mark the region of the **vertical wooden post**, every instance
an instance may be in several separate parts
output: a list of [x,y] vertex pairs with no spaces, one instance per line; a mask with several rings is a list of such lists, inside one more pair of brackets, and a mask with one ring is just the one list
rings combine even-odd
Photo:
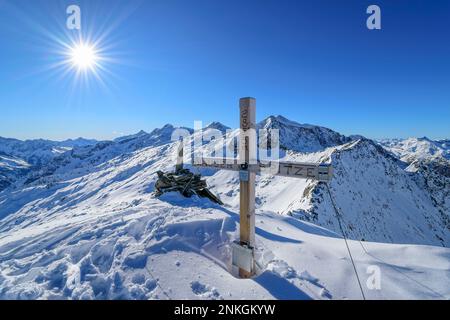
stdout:
[[[255,245],[255,178],[256,174],[253,172],[247,171],[243,180],[241,176],[240,187],[240,241],[241,243],[253,248]],[[248,165],[254,158],[253,150],[256,146],[255,135],[247,133],[251,129],[256,130],[256,100],[253,98],[242,98],[240,101],[240,142],[242,147],[239,149],[245,152],[239,152],[240,162]],[[239,274],[241,278],[248,278],[252,276],[253,272],[247,272],[246,270],[240,269]]]

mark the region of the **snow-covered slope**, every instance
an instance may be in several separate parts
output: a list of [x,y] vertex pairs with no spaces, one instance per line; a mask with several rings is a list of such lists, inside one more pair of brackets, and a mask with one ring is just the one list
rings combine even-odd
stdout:
[[[433,199],[433,193],[423,188],[417,183],[415,174],[404,170],[400,162],[370,140],[358,140],[341,146],[329,148],[322,152],[308,154],[288,153],[286,159],[302,162],[331,162],[334,167],[334,178],[330,184],[331,193],[344,219],[347,233],[352,239],[364,239],[370,241],[396,243],[409,243],[450,246],[450,233],[446,222],[449,216],[448,205],[449,197],[448,192],[441,197],[448,207],[443,207]],[[300,219],[312,222],[336,232],[340,231],[334,208],[329,195],[324,185],[313,181],[292,179],[279,177],[261,176],[257,181],[257,207],[262,210],[291,215]],[[214,190],[220,195],[223,201],[237,208],[239,203],[238,178],[235,173],[223,171],[217,173],[208,179],[209,184],[215,186]]]
[[29,172],[31,165],[25,161],[19,158],[5,154],[0,152],[0,191],[11,185],[15,181],[21,176],[23,176]]
[[[352,238],[378,242],[407,243],[450,246],[450,209],[450,186],[448,179],[450,166],[446,167],[446,162],[432,166],[425,177],[421,172],[411,172],[406,164],[371,140],[363,138],[356,140],[344,137],[329,129],[307,125],[301,125],[280,117],[270,117],[257,125],[261,128],[280,130],[280,145],[291,146],[284,155],[287,160],[302,162],[324,162],[334,164],[335,177],[330,185],[331,192],[346,222],[346,231]],[[257,179],[257,207],[262,210],[291,215],[303,220],[309,221],[340,233],[336,218],[336,214],[329,197],[323,185],[310,181],[263,176]],[[239,202],[239,187],[237,173],[222,171],[211,176],[208,181],[225,202],[237,209]],[[306,153],[309,149],[317,152]]]
[[412,138],[404,140],[387,140],[380,142],[382,146],[399,157],[408,164],[406,171],[414,173],[414,177],[417,183],[422,190],[430,195],[435,207],[439,210],[441,217],[442,225],[446,227],[447,233],[450,229],[450,145],[449,140],[444,140],[434,141],[427,138]]
[[[71,170],[75,167],[88,166],[101,163],[119,155],[144,148],[150,146],[158,146],[171,142],[171,135],[175,128],[169,124],[160,129],[156,129],[149,133],[141,131],[133,135],[118,138],[113,141],[101,141],[79,138],[74,140],[70,139],[61,142],[57,142],[48,140],[30,140],[24,141],[13,139],[0,138],[0,152],[8,156],[23,160],[31,165],[33,170],[29,174],[25,182],[27,184],[43,177],[47,177],[51,180],[51,175],[60,167],[65,167],[65,170]],[[8,185],[16,183],[22,186],[23,171],[17,171],[14,175],[10,175],[8,182],[3,184],[3,188]],[[183,128],[192,133],[193,129]]]
[[[257,220],[257,241],[260,275],[252,280],[240,280],[234,277],[230,262],[230,242],[237,238],[238,214],[231,206],[220,207],[204,199],[186,199],[177,194],[168,194],[157,200],[152,195],[156,171],[172,169],[174,163],[162,156],[172,154],[177,147],[170,145],[151,147],[121,155],[96,166],[81,167],[70,172],[60,167],[53,175],[54,180],[50,185],[46,179],[39,180],[19,191],[9,189],[0,194],[0,272],[0,298],[7,299],[106,299],[292,299],[327,299],[362,298],[343,239],[334,232],[294,218],[258,210]],[[450,249],[425,246],[403,245],[349,242],[367,298],[450,298],[449,288]],[[364,285],[368,278],[367,266],[379,266],[381,273],[381,290],[370,290]]]
[[[203,199],[186,199],[176,194],[168,194],[159,199],[153,197],[156,170],[172,170],[177,146],[169,142],[174,127],[169,125],[149,133],[141,132],[136,135],[90,146],[78,147],[62,154],[0,192],[0,298],[75,298],[109,298],[164,299],[171,298],[230,299],[253,298],[336,299],[361,297],[331,201],[334,200],[340,212],[346,234],[353,240],[349,242],[367,298],[450,298],[450,249],[440,247],[449,245],[449,228],[443,222],[448,215],[448,193],[442,192],[439,198],[434,198],[431,189],[423,188],[423,176],[406,169],[406,164],[372,141],[366,139],[352,140],[326,128],[301,125],[279,117],[269,117],[258,126],[281,129],[281,144],[286,148],[283,154],[289,160],[331,162],[335,168],[335,178],[330,185],[331,199],[324,185],[315,182],[278,177],[260,176],[257,182],[257,242],[261,276],[251,280],[239,280],[233,277],[230,262],[229,244],[238,236],[238,178],[236,173],[201,169],[213,191],[219,194],[226,205],[221,207]],[[368,275],[367,266],[377,265],[382,273],[381,290],[369,290],[365,285]],[[225,126],[213,125],[210,129]]]

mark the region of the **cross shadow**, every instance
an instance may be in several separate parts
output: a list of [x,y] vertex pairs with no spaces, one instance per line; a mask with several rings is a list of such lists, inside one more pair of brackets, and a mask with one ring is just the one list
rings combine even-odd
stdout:
[[408,274],[407,272],[417,271],[413,270],[412,268],[400,266],[398,265],[392,264],[374,255],[368,251],[367,250],[361,242],[360,243],[360,244],[365,253],[374,259],[377,260],[379,265],[382,266],[389,268],[402,275],[419,286],[427,290],[435,295],[435,299],[447,299],[445,295],[437,291],[432,288],[409,275]]
[[[255,233],[260,236],[273,241],[284,242],[295,243],[299,244],[303,242],[302,241],[285,237],[269,232],[258,227],[255,227]],[[227,214],[234,220],[239,223],[239,214],[236,213],[221,206],[217,205],[216,207]]]
[[328,230],[317,225],[312,225],[306,222],[303,222],[295,218],[287,216],[283,217],[281,217],[282,220],[287,223],[307,233],[322,236],[333,238],[341,239],[343,237],[333,232]]
[[[214,203],[208,199],[204,199],[197,197],[187,198],[183,196],[177,192],[171,192],[163,195],[159,197],[160,200],[170,204],[173,206],[176,206],[184,208],[191,207],[195,207],[203,209],[216,209],[225,213],[230,216],[230,217],[235,223],[239,223],[239,214],[236,213],[224,207]],[[269,232],[258,227],[255,227],[256,234],[269,240],[281,242],[295,243],[298,244],[302,243],[302,241],[294,239],[289,238]]]
[[264,230],[258,227],[255,227],[255,230],[256,234],[269,240],[281,242],[295,243],[298,244],[302,243],[302,241],[294,239],[289,238],[272,233]]
[[272,294],[274,298],[281,300],[312,300],[312,298],[304,292],[302,291],[286,279],[279,276],[270,271],[267,271],[253,280],[263,287]]

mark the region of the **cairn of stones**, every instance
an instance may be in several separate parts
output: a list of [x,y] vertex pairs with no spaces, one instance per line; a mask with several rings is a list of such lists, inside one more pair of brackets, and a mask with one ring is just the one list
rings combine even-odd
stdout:
[[189,169],[178,169],[174,172],[167,173],[160,171],[157,172],[158,178],[155,185],[156,190],[155,195],[159,196],[165,193],[172,192],[178,192],[187,197],[191,197],[195,195],[202,197],[208,198],[212,201],[218,204],[223,205],[222,201],[208,189],[206,181],[201,179],[201,175],[192,173]]

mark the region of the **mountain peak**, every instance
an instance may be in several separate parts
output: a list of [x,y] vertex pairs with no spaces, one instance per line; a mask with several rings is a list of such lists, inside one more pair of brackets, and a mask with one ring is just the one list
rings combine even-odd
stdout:
[[217,121],[215,121],[207,125],[204,129],[214,129],[218,130],[222,132],[224,132],[229,129],[230,129],[229,127]]
[[395,139],[391,139],[386,141],[382,141],[381,144],[382,146],[390,151],[401,159],[405,162],[410,163],[416,160],[431,159],[443,158],[450,159],[450,152],[448,142],[442,141],[436,141],[432,140],[427,137],[420,137],[422,138]]
[[59,142],[58,141],[58,146],[63,147],[68,147],[72,148],[77,147],[82,147],[96,144],[98,141],[94,139],[87,139],[80,137],[79,137],[75,139],[69,139]]
[[257,128],[270,130],[275,129],[279,130],[280,138],[280,147],[283,149],[288,149],[300,152],[315,152],[323,150],[326,148],[343,144],[352,140],[332,130],[323,127],[306,124],[302,124],[288,119],[280,115],[274,116],[273,114],[257,124]]
[[415,139],[418,141],[430,142],[433,143],[431,142],[435,142],[433,141],[427,137],[425,136],[421,137]]
[[320,126],[316,126],[308,124],[301,124],[298,122],[289,119],[281,115],[271,115],[260,122],[258,123],[258,127],[263,128],[267,128],[265,129],[272,128],[278,129],[281,127],[292,127],[307,128],[311,129],[313,128],[317,128]]
[[124,136],[114,139],[115,142],[122,142],[127,141],[138,138],[149,134],[143,130],[140,130],[138,133]]

